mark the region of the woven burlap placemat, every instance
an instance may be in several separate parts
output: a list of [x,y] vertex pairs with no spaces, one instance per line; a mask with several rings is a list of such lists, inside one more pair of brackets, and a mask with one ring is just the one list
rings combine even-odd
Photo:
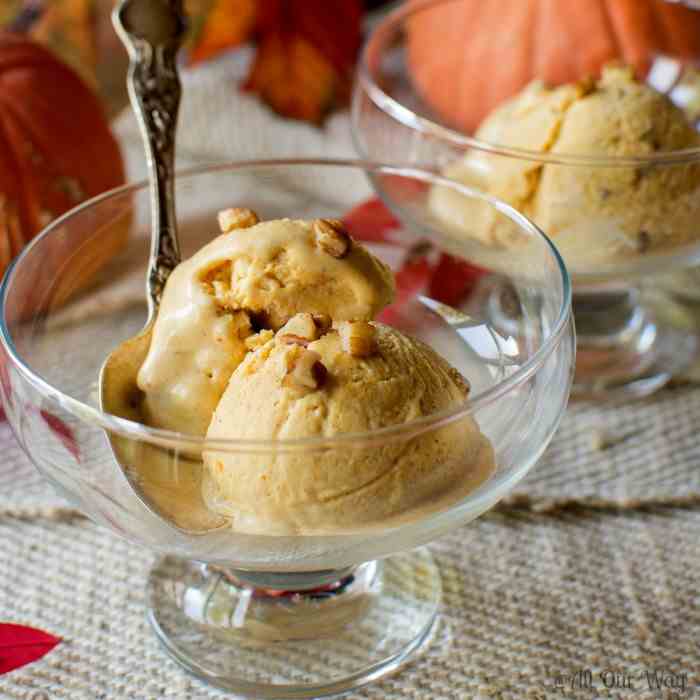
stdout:
[[[685,385],[628,406],[572,403],[554,440],[540,463],[497,509],[431,546],[442,574],[444,590],[441,623],[427,652],[398,674],[347,697],[400,699],[677,698],[698,697],[700,620],[697,589],[700,570],[700,450],[696,426],[700,424],[700,388]],[[230,697],[190,677],[161,650],[145,619],[144,584],[154,556],[91,524],[50,489],[17,446],[6,424],[0,424],[0,620],[44,628],[64,641],[41,660],[0,678],[0,698],[11,700],[92,700],[174,698],[185,700]],[[336,115],[324,130],[280,121],[250,96],[236,94],[230,83],[233,75],[245,73],[245,54],[213,63],[184,78],[180,166],[213,159],[353,154],[347,115]],[[132,179],[143,176],[140,138],[132,118],[125,114],[116,124]],[[131,303],[133,282],[125,284],[123,297],[109,303]]]
[[[444,581],[442,619],[430,649],[398,674],[347,697],[399,699],[534,698],[697,698],[700,620],[697,585],[700,568],[700,511],[667,508],[647,513],[609,514],[588,511],[546,516],[529,513],[491,514],[453,533],[431,546]],[[144,583],[153,558],[145,550],[128,544],[86,521],[69,523],[50,519],[27,521],[0,517],[0,619],[44,628],[64,640],[43,659],[0,678],[0,697],[7,700],[149,698],[200,699],[226,696],[186,674],[161,650],[145,619]],[[677,695],[650,689],[645,673],[664,677],[685,690]],[[605,688],[623,674],[631,688]]]

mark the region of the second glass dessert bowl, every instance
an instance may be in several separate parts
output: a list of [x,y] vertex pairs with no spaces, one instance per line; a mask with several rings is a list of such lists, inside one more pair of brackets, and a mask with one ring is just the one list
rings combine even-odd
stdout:
[[[411,216],[400,236],[367,246],[396,269],[407,269],[419,255],[428,260],[444,255],[444,232],[437,228],[425,204],[431,185],[442,184],[465,198],[477,198],[530,240],[534,265],[526,271],[496,258],[491,271],[479,266],[479,280],[461,299],[459,311],[444,304],[430,283],[398,285],[397,302],[379,319],[430,345],[472,382],[469,400],[449,410],[377,430],[298,439],[213,441],[159,429],[104,413],[98,405],[98,376],[107,354],[141,328],[146,314],[143,277],[148,256],[149,195],[146,185],[127,186],[90,201],[49,226],[12,265],[2,285],[2,392],[7,415],[19,442],[44,476],[83,512],[121,536],[162,553],[149,578],[147,603],[150,622],[169,653],[190,671],[220,687],[256,697],[316,697],[363,685],[397,668],[425,644],[435,627],[440,597],[440,572],[426,549],[414,549],[478,516],[499,501],[533,466],[549,442],[563,414],[571,383],[574,347],[568,275],[556,251],[538,229],[512,209],[457,184],[420,171],[348,161],[283,161],[224,164],[181,173],[176,182],[180,236],[186,257],[216,236],[216,213],[235,205],[253,208],[263,219],[341,217],[372,195],[368,175],[400,190]],[[188,507],[176,499],[180,486],[201,479],[200,453],[212,450],[232,464],[251,458],[295,464],[303,480],[319,465],[386,453],[408,454],[419,442],[475,422],[494,448],[495,472],[465,495],[382,522],[358,523],[357,527],[291,535],[242,533],[229,526],[198,534],[179,529],[140,489],[133,489],[115,459],[111,446],[118,440],[133,469],[157,487],[170,508]],[[493,323],[488,291],[496,280],[508,282],[511,325],[507,333]],[[474,264],[449,243],[451,266],[471,281]],[[104,240],[129,242],[105,263]],[[146,472],[154,453],[158,453],[157,475]],[[93,285],[73,295],[90,277]]]
[[[690,43],[678,40],[680,55],[657,39],[639,40],[650,53],[635,66],[648,85],[666,96],[654,103],[624,76],[611,70],[601,84],[585,78],[587,70],[600,70],[583,46],[576,62],[527,60],[539,43],[531,31],[508,34],[509,52],[522,63],[490,66],[482,62],[495,56],[488,46],[498,46],[503,25],[476,0],[421,0],[405,4],[376,26],[361,57],[353,104],[353,131],[360,156],[429,169],[478,187],[522,210],[550,236],[562,255],[572,276],[574,316],[577,330],[577,366],[573,392],[584,397],[642,396],[656,391],[697,359],[698,338],[683,325],[683,311],[666,292],[669,276],[700,262],[700,138],[691,136],[691,146],[668,147],[679,132],[679,118],[691,134],[697,110],[700,81],[685,59],[697,58]],[[550,17],[550,29],[557,25],[557,41],[540,48],[543,55],[562,46],[577,46],[577,22],[565,14]],[[660,12],[684,13],[685,23],[700,25],[700,12],[654,0],[639,0],[640,23]],[[463,228],[477,240],[486,237],[488,215],[463,212]],[[531,83],[537,80],[571,83],[571,93],[547,93]],[[400,197],[379,186],[378,192],[396,213],[403,207]],[[504,103],[523,90],[520,106],[506,115]],[[661,104],[668,99],[684,110],[687,118]],[[456,42],[444,52],[440,32]],[[524,13],[510,13],[508,22],[526,21]],[[586,20],[594,26],[599,10],[591,8]],[[630,26],[623,47],[631,46],[635,26]],[[673,291],[687,297],[698,296],[695,289],[677,290]],[[607,41],[611,27],[595,36]],[[518,246],[511,246],[514,257],[522,253]],[[610,57],[621,48],[610,44]],[[638,54],[619,60],[640,60]]]

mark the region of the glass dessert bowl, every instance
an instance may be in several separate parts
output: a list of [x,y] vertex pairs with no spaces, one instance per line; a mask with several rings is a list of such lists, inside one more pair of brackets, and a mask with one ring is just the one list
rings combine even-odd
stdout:
[[[89,517],[123,537],[161,553],[148,581],[148,616],[167,651],[190,671],[218,686],[258,697],[317,697],[362,685],[396,669],[426,644],[435,626],[440,598],[440,573],[424,544],[483,513],[501,499],[533,466],[551,439],[563,413],[571,385],[574,345],[568,276],[555,248],[528,220],[510,208],[464,186],[421,171],[350,161],[267,161],[211,166],[179,174],[176,184],[179,231],[185,259],[217,235],[217,213],[232,206],[251,207],[263,219],[341,217],[372,194],[368,175],[401,194],[411,222],[396,238],[377,244],[365,241],[367,248],[394,268],[421,256],[449,255],[453,268],[471,282],[456,309],[429,295],[429,285],[398,285],[396,302],[380,315],[381,322],[420,340],[450,362],[471,383],[469,398],[441,411],[372,430],[286,439],[212,439],[160,429],[100,411],[98,379],[103,362],[116,346],[139,331],[147,314],[143,280],[148,255],[149,195],[145,184],[127,186],[96,198],[53,223],[15,260],[2,285],[2,394],[7,416],[20,444],[46,478]],[[256,463],[293,464],[299,480],[310,479],[319,465],[341,465],[385,455],[421,454],[417,446],[476,425],[493,449],[494,471],[451,499],[429,499],[396,517],[295,532],[263,532],[226,525],[197,533],[179,527],[173,515],[187,510],[180,487],[202,482],[202,455],[214,454],[232,466]],[[432,185],[438,184],[489,204],[496,215],[530,239],[533,265],[527,271],[496,255],[489,270],[481,264],[476,284],[473,261],[437,225],[426,203]],[[493,323],[491,288],[508,281],[509,328]],[[99,241],[116,229],[129,234],[129,244],[105,265]],[[97,261],[102,262],[89,290],[73,294]],[[118,442],[126,473],[119,467],[112,448]],[[416,467],[426,473],[438,466],[418,461]],[[144,481],[133,489],[135,474]]]
[[[510,11],[498,20],[473,0],[420,0],[403,5],[374,28],[361,58],[353,101],[353,133],[360,156],[428,169],[485,191],[525,213],[552,239],[564,259],[572,279],[574,316],[577,330],[577,364],[573,393],[583,396],[643,396],[658,389],[697,359],[698,339],[674,321],[674,300],[665,288],[687,297],[697,296],[688,280],[697,279],[696,271],[680,274],[700,262],[700,137],[695,129],[700,81],[687,60],[700,57],[700,42],[679,40],[677,53],[649,28],[645,39],[635,35],[635,26],[594,29],[599,7],[587,8],[586,18],[595,48],[582,47],[576,64],[556,55],[557,47],[578,45],[576,17],[553,13],[549,21],[558,41],[516,29],[529,15]],[[449,196],[435,195],[436,211],[459,221],[464,235],[496,248],[510,247],[514,256],[523,253],[520,245],[499,233],[481,206],[450,212]],[[661,0],[643,0],[630,11],[639,12],[639,26],[660,15],[674,26],[700,27],[700,12]],[[508,48],[518,63],[497,62],[495,32],[508,31]],[[399,216],[402,203],[380,186],[378,193]],[[608,3],[609,12],[622,11],[622,4]],[[607,59],[632,62],[631,69]],[[450,36],[467,37],[452,46]]]

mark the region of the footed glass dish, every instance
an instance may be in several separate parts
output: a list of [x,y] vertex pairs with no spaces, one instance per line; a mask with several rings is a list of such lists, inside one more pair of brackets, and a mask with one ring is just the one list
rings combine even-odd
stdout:
[[[546,78],[538,70],[532,31],[508,34],[508,55],[520,57],[521,65],[504,65],[492,71],[474,62],[484,52],[496,18],[474,0],[419,0],[402,5],[375,26],[361,57],[354,94],[352,115],[354,139],[360,156],[440,172],[488,192],[495,177],[502,189],[508,177],[512,177],[511,198],[497,194],[514,205],[523,182],[540,179],[539,218],[527,209],[534,197],[526,198],[524,212],[550,236],[564,258],[572,279],[572,305],[577,331],[577,363],[573,391],[576,396],[597,398],[630,398],[652,394],[696,361],[699,346],[697,337],[674,318],[687,316],[673,298],[697,300],[697,266],[700,260],[700,170],[700,145],[668,150],[652,138],[637,149],[626,147],[616,156],[577,146],[570,153],[558,143],[556,133],[544,149],[537,146],[542,135],[529,121],[522,129],[509,131],[491,126],[487,136],[474,130],[492,110],[478,107],[483,102],[498,110],[493,97],[508,82],[511,98],[533,81]],[[695,67],[699,56],[676,55],[672,46],[651,56],[644,70],[643,80],[683,109],[689,122],[697,127],[700,90],[700,75]],[[427,32],[445,33],[462,21],[462,55],[455,46],[444,56],[436,37],[433,53],[428,52]],[[565,12],[551,19],[562,31],[550,47],[575,45],[581,29]],[[640,17],[656,16],[660,0],[638,0]],[[379,194],[395,212],[403,204],[377,182]],[[650,247],[650,232],[669,239],[668,246]],[[619,222],[627,215],[638,227],[631,231]],[[588,74],[583,58],[580,73],[570,80],[585,80]],[[459,68],[449,60],[460,54],[465,59]],[[693,14],[698,7],[689,2],[682,11]],[[455,169],[458,163],[466,164],[459,175]],[[615,249],[615,256],[606,257],[606,249]],[[510,8],[509,22],[519,14]]]
[[[396,269],[419,254],[440,257],[448,248],[457,281],[462,273],[470,286],[451,307],[431,294],[429,286],[399,286],[398,300],[380,319],[432,345],[472,382],[469,401],[447,411],[368,433],[278,441],[220,440],[216,442],[150,427],[100,411],[97,381],[103,361],[116,346],[139,331],[146,316],[144,273],[148,255],[149,198],[146,184],[127,185],[88,202],[54,222],[25,249],[6,274],[1,290],[2,396],[7,416],[20,444],[49,483],[97,523],[131,541],[161,553],[148,578],[148,618],[166,650],[189,671],[219,687],[255,697],[316,697],[355,688],[397,669],[428,643],[439,614],[440,572],[424,544],[482,514],[507,494],[537,462],[560,422],[570,390],[575,349],[568,275],[555,248],[535,226],[509,207],[429,173],[362,162],[317,160],[228,163],[179,173],[176,184],[180,237],[186,257],[217,234],[216,213],[230,206],[252,207],[263,219],[341,217],[372,194],[370,177],[404,197],[404,230],[395,239],[365,244]],[[202,463],[191,456],[214,447],[218,453],[303,454],[310,470],[320,453],[370,451],[391,443],[409,447],[413,439],[467,419],[474,419],[493,446],[497,468],[489,479],[463,498],[412,517],[323,534],[259,535],[238,533],[229,527],[198,535],[181,531],[129,485],[110,448],[114,438],[130,446],[131,469],[155,450],[160,454],[158,482],[164,490],[201,478]],[[533,265],[525,269],[508,259],[472,260],[435,224],[426,207],[427,192],[437,182],[466,198],[479,198],[531,241]],[[492,309],[490,289],[507,281],[509,290],[507,323]],[[105,260],[103,238],[121,233],[128,244]]]

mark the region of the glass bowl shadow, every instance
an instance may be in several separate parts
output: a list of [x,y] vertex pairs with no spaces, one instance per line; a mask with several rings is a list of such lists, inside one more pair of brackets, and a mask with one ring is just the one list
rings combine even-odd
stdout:
[[[353,95],[352,122],[355,143],[359,156],[438,172],[488,192],[490,173],[514,173],[514,179],[538,178],[540,182],[557,183],[555,196],[535,212],[525,203],[523,211],[550,236],[564,258],[572,279],[574,316],[577,329],[577,364],[573,394],[585,397],[637,397],[653,393],[697,360],[699,338],[673,319],[687,316],[673,300],[699,301],[697,267],[700,262],[700,147],[609,156],[596,153],[531,150],[500,137],[488,142],[461,128],[432,98],[417,76],[417,22],[440,26],[441,15],[473,0],[420,0],[404,4],[375,25],[361,56]],[[680,57],[668,52],[655,56],[646,75],[646,81],[675,101],[695,124],[700,117],[700,77]],[[458,87],[488,99],[489,84],[478,65],[470,73],[466,65]],[[647,251],[649,232],[660,227],[679,244]],[[512,80],[513,95],[540,76],[533,70],[518,70],[518,80]],[[377,186],[378,193],[400,218],[406,214],[387,191]],[[507,37],[514,53],[523,53],[529,35]],[[627,216],[640,224],[633,235],[622,234],[621,220]],[[496,195],[517,208],[520,204],[516,186],[510,195],[500,191]],[[473,36],[482,36],[487,29],[481,27],[476,14],[473,20]],[[688,212],[674,231],[674,212]],[[684,188],[674,186],[684,180]]]
[[[428,259],[448,253],[470,271],[479,264],[479,282],[455,309],[430,296],[427,288],[411,288],[381,319],[433,346],[472,382],[470,400],[448,411],[369,433],[270,441],[235,440],[213,441],[157,429],[102,412],[98,398],[98,376],[103,362],[116,346],[139,331],[146,317],[144,278],[149,246],[149,193],[145,183],[123,187],[91,200],[48,226],[13,263],[2,283],[2,398],[16,438],[44,477],[91,519],[127,539],[163,554],[149,579],[149,617],[168,651],[192,672],[224,688],[263,697],[312,697],[357,687],[393,670],[423,645],[435,627],[440,591],[439,574],[427,551],[414,549],[480,515],[507,494],[538,460],[560,422],[570,391],[574,353],[568,275],[554,247],[534,225],[510,208],[458,184],[422,171],[357,161],[299,160],[219,164],[179,173],[176,184],[179,230],[185,257],[215,236],[217,211],[232,206],[249,206],[263,218],[340,218],[372,195],[370,176],[399,191],[414,223],[397,238],[368,246],[395,267],[419,251]],[[176,485],[182,480],[201,479],[202,464],[190,456],[204,450],[276,460],[293,453],[312,469],[316,460],[335,455],[340,459],[410,442],[474,419],[494,446],[496,473],[471,493],[437,510],[340,531],[288,535],[244,534],[229,528],[198,535],[185,533],[158,514],[163,511],[132,489],[110,447],[114,438],[129,444],[131,459],[138,461],[156,449],[161,457],[160,485]],[[487,203],[499,217],[531,240],[532,263],[526,271],[503,255],[484,261],[473,257],[434,220],[426,204],[431,185],[436,183]],[[491,302],[494,285],[508,289],[510,314],[504,318]],[[129,243],[106,258],[104,241],[117,237]],[[338,665],[320,661],[333,653],[346,661]]]

